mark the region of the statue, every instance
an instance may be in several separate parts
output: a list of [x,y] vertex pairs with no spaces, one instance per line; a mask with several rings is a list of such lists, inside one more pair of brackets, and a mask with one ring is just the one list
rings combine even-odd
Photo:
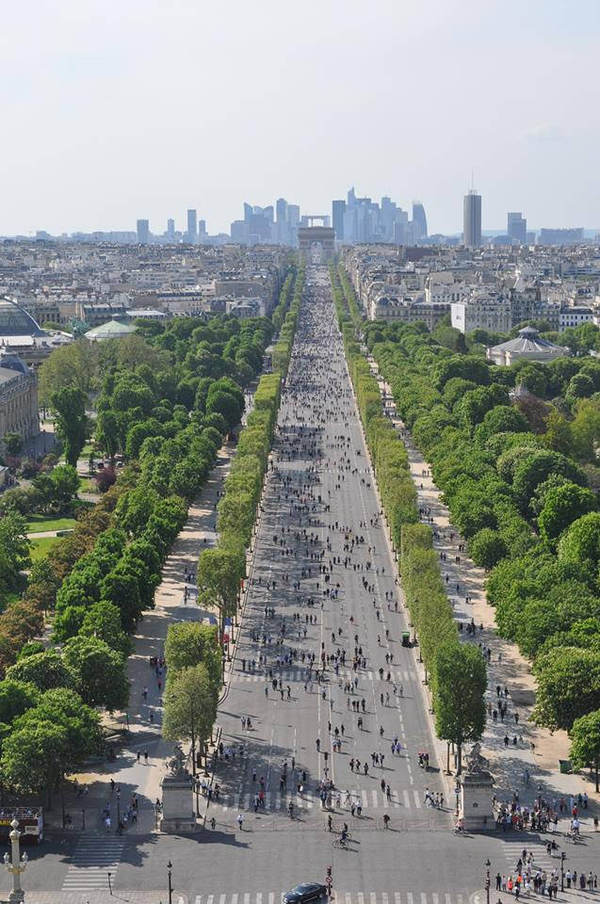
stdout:
[[467,774],[473,775],[477,774],[481,774],[489,772],[488,765],[488,761],[481,753],[481,746],[479,742],[476,742],[469,753],[466,758],[467,762]]
[[180,745],[178,744],[175,749],[175,755],[167,762],[172,776],[183,776],[187,774],[187,771],[185,767],[185,756]]

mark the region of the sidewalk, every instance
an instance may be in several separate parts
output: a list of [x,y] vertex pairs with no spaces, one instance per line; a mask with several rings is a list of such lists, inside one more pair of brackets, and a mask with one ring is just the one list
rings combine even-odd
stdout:
[[[173,745],[161,738],[162,710],[162,688],[149,662],[150,657],[163,655],[168,626],[176,621],[195,620],[216,623],[216,613],[197,607],[194,589],[188,582],[188,602],[184,604],[185,572],[195,572],[198,558],[202,549],[215,544],[216,504],[236,449],[230,444],[223,446],[199,500],[190,506],[187,521],[175,542],[163,568],[162,581],[155,593],[155,608],[145,613],[133,637],[134,651],[127,662],[131,688],[129,709],[122,723],[108,723],[116,731],[130,730],[114,762],[104,761],[97,769],[71,776],[88,789],[86,795],[70,797],[65,803],[76,830],[85,827],[86,831],[102,831],[101,812],[106,802],[110,803],[112,822],[116,826],[116,790],[111,793],[110,778],[120,789],[120,807],[124,812],[134,791],[139,799],[138,822],[127,829],[128,834],[144,834],[155,829],[154,802],[161,797],[160,782],[166,770],[165,759],[173,754]],[[144,687],[148,689],[147,701],[143,699]]]
[[[558,759],[568,759],[569,741],[566,731],[558,731],[553,734],[529,721],[535,701],[535,684],[529,661],[522,656],[515,645],[497,636],[495,632],[494,609],[488,604],[485,592],[485,570],[476,567],[465,551],[458,552],[458,545],[465,542],[451,523],[448,509],[440,502],[441,493],[432,480],[429,465],[415,446],[403,423],[395,414],[395,407],[388,402],[387,410],[401,435],[408,453],[411,476],[417,488],[418,504],[423,522],[429,524],[434,532],[434,548],[447,559],[439,562],[443,576],[448,576],[447,586],[456,619],[466,625],[473,620],[477,627],[475,634],[461,633],[461,640],[491,648],[491,659],[488,665],[488,691],[486,697],[489,713],[482,743],[484,755],[489,758],[491,771],[495,778],[495,793],[498,798],[511,800],[514,789],[518,791],[522,803],[529,803],[539,794],[551,799],[574,796],[587,792],[590,807],[581,813],[584,824],[597,814],[599,801],[589,774],[560,774]],[[497,686],[508,705],[508,711],[504,720],[491,718],[498,701]],[[391,395],[391,387],[380,383],[380,392]],[[531,774],[529,785],[525,784],[525,769]],[[378,373],[376,361],[369,359],[372,369]],[[444,755],[440,762],[445,769],[446,759]],[[509,737],[509,745],[505,746],[505,736]],[[504,697],[505,687],[510,694]]]
[[[106,717],[105,725],[124,736],[125,741],[114,762],[103,761],[98,769],[70,776],[87,793],[65,797],[65,810],[70,813],[74,831],[103,832],[101,814],[105,804],[110,807],[112,824],[116,829],[118,813],[126,810],[133,792],[138,796],[138,823],[128,825],[127,834],[141,835],[157,830],[155,803],[161,796],[161,780],[167,771],[166,760],[173,755],[174,745],[161,737],[164,674],[158,678],[149,663],[150,657],[162,657],[169,624],[189,620],[217,624],[217,611],[200,608],[197,604],[195,583],[185,582],[185,574],[195,574],[200,551],[217,543],[216,506],[236,450],[235,444],[225,443],[219,451],[216,463],[198,499],[190,506],[186,523],[179,534],[163,567],[162,580],[155,593],[155,608],[146,612],[138,624],[136,633],[132,638],[134,649],[128,660],[128,675],[130,682],[130,700],[128,711],[120,723]],[[239,629],[232,627],[231,662],[226,664],[223,694],[226,694]],[[257,384],[245,393],[246,406],[242,426],[253,407],[253,394]],[[61,813],[52,812],[54,825],[61,823]],[[200,796],[200,806],[205,809],[207,800]],[[143,696],[144,688],[148,691],[146,701]],[[111,792],[111,777],[116,784]]]

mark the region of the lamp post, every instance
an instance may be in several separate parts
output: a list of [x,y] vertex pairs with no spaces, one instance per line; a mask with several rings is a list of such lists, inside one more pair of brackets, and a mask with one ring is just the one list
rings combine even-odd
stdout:
[[167,866],[168,876],[168,904],[172,904],[172,863],[169,859]]
[[19,824],[17,820],[13,819],[11,823],[12,830],[9,835],[11,846],[11,854],[4,853],[4,861],[7,871],[12,874],[13,882],[13,888],[9,896],[9,900],[10,904],[21,904],[24,900],[24,892],[21,886],[20,877],[25,870],[27,865],[28,859],[26,851],[21,857],[20,852],[19,840],[21,834],[18,828]]
[[460,789],[460,785],[457,780],[457,782],[455,787],[456,803],[456,807],[455,814],[457,818],[459,814],[459,803]]
[[561,892],[564,892],[564,862],[566,858],[566,856],[565,851],[561,852]]
[[490,875],[490,861],[488,857],[485,862],[486,870],[485,888],[486,892],[486,904],[490,904],[490,882],[491,884]]

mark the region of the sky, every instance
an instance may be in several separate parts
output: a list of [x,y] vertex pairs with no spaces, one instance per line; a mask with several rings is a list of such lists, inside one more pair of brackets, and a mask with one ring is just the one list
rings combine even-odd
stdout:
[[600,226],[600,116],[598,63],[600,0],[219,0],[33,0],[3,5],[0,50],[0,235],[135,228],[136,218],[148,218],[153,232],[164,232],[168,216],[183,230],[186,208],[195,207],[211,233],[228,230],[231,220],[241,218],[243,201],[263,206],[282,196],[311,214],[331,213],[330,199],[344,197],[350,186],[376,200],[387,194],[408,210],[414,198],[424,203],[431,232],[457,233],[462,229],[462,196],[472,183],[483,195],[483,229],[505,228],[507,210],[523,210],[530,226]]

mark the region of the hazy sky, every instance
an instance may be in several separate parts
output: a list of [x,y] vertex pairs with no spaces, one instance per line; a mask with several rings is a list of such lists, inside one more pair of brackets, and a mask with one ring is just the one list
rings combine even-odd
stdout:
[[344,196],[349,186],[376,199],[386,193],[406,208],[414,197],[424,201],[431,233],[461,230],[462,196],[475,172],[475,185],[483,194],[483,228],[504,227],[507,210],[523,210],[531,226],[600,226],[600,79],[598,63],[600,0],[264,0],[32,0],[28,3],[3,3],[0,33],[0,234],[135,227],[136,217],[149,217],[152,231],[162,232],[170,215],[183,228],[186,207],[196,207],[211,233],[229,228],[230,221],[241,216],[242,201],[264,205],[282,195],[308,213],[330,213],[330,199]]

